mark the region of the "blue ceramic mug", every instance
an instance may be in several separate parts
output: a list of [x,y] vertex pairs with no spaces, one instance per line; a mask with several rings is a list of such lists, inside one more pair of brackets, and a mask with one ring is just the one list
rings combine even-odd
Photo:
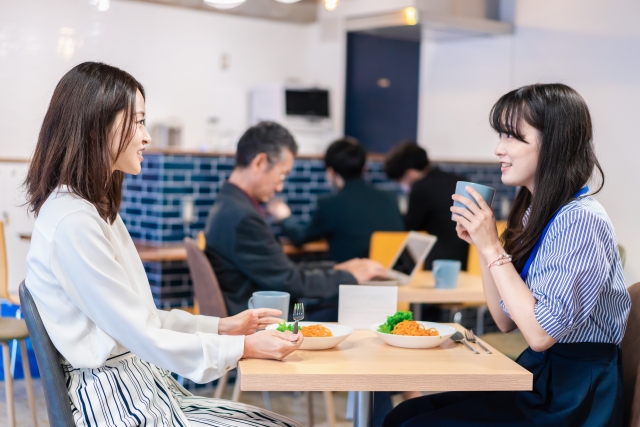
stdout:
[[432,271],[435,281],[435,288],[442,289],[451,289],[457,287],[459,274],[461,269],[461,262],[457,260],[444,260],[434,260],[432,264]]
[[[475,183],[463,181],[457,181],[456,187],[455,194],[461,195],[467,197],[477,205],[477,203],[473,196],[470,195],[465,189],[466,186],[470,186],[478,192],[489,206],[491,206],[493,198],[495,194],[495,189],[491,187]],[[459,202],[454,201],[453,205],[459,207],[466,208],[466,206]],[[457,214],[453,213],[452,216],[452,220]]]

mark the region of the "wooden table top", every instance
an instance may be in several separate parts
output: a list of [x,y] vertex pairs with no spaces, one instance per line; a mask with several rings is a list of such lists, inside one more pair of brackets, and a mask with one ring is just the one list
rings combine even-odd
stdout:
[[[181,244],[159,247],[135,243],[135,245],[140,257],[143,262],[158,261],[183,261],[187,259],[186,248]],[[289,244],[283,244],[283,251],[288,255],[296,255],[308,253],[319,253],[328,251],[328,246],[326,241],[317,241],[306,244],[299,248]]]
[[443,304],[441,303],[453,303],[486,304],[481,277],[462,271],[460,273],[457,287],[453,289],[435,289],[435,281],[431,271],[418,271],[409,284],[402,286],[398,286],[398,302]]
[[[532,390],[532,374],[487,344],[494,354],[474,354],[463,346],[448,340],[441,346],[429,349],[407,349],[390,346],[384,343],[371,330],[357,330],[336,348],[321,351],[297,350],[282,361],[254,359],[241,360],[239,364],[242,391],[458,391]],[[461,331],[461,325],[450,324]]]

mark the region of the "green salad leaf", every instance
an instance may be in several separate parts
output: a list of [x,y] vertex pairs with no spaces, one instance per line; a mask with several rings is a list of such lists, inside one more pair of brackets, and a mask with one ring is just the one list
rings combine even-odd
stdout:
[[293,332],[293,327],[294,327],[293,323],[287,325],[286,322],[283,322],[279,323],[277,328],[276,329],[281,332],[289,331]]
[[413,320],[412,313],[411,311],[398,311],[393,315],[387,317],[387,321],[378,328],[378,332],[386,333],[390,334],[398,323],[406,320],[410,321]]

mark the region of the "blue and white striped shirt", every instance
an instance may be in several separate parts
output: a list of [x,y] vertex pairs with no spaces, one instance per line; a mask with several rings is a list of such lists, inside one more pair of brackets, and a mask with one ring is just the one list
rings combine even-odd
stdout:
[[[545,331],[559,343],[591,342],[620,344],[625,331],[631,303],[624,281],[623,270],[617,247],[617,241],[613,226],[603,207],[591,196],[583,196],[567,204],[561,210],[550,227],[530,268],[526,283],[537,301],[534,310],[535,317]],[[529,209],[522,220],[525,225],[529,217]],[[502,300],[502,308],[509,314]]]

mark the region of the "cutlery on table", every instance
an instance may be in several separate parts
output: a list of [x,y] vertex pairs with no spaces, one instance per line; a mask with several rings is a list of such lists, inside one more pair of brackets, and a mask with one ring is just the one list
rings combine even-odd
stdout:
[[296,334],[298,333],[298,321],[304,319],[304,307],[303,303],[295,303],[294,306],[293,312],[293,316],[292,316],[295,322],[294,327],[293,333]]
[[471,347],[467,342],[464,337],[461,333],[457,331],[450,337],[452,341],[463,344],[471,351],[475,354],[479,354],[478,351]]
[[480,346],[480,348],[486,352],[488,354],[492,354],[492,352],[483,345],[480,341],[476,339],[475,335],[472,330],[468,329],[465,329],[465,337],[468,342],[474,343]]

